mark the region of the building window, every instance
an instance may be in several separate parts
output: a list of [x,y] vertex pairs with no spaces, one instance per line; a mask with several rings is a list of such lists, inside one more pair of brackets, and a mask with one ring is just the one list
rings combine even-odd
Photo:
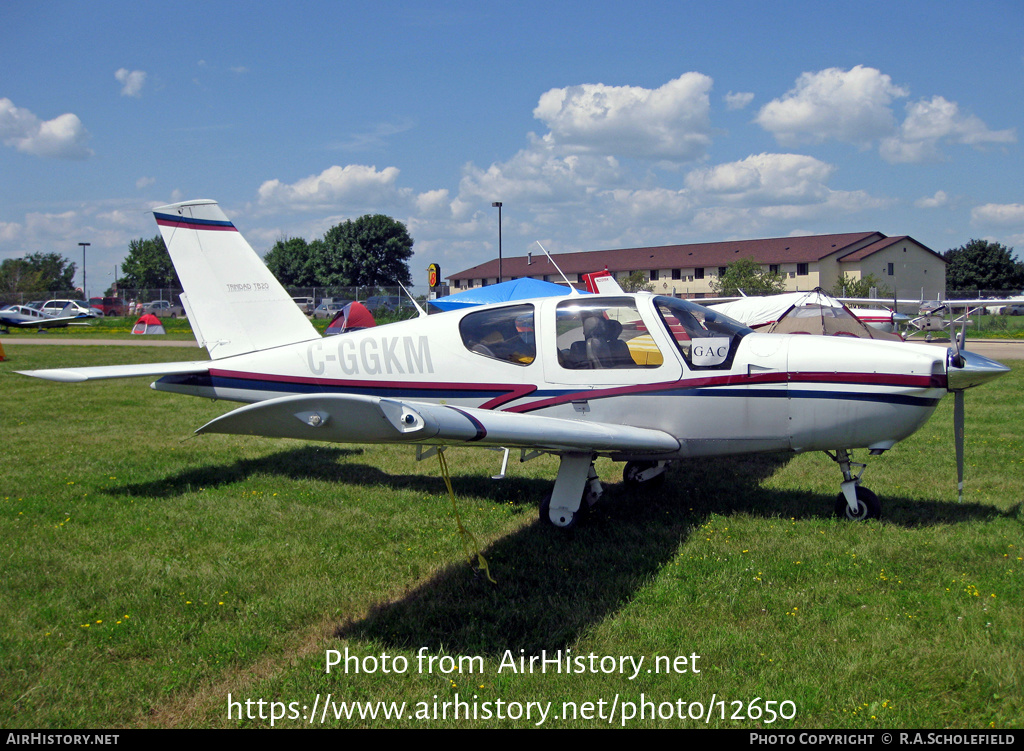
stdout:
[[887,275],[892,276],[894,275],[894,263],[888,263],[887,270]]
[[681,280],[682,276],[681,269],[673,269],[671,278],[674,280]]
[[727,267],[718,267],[718,276],[720,277],[725,275],[727,271]]
[[705,279],[705,272],[704,268],[695,268],[694,279]]
[[772,274],[779,274],[780,270],[780,268],[778,264],[770,264],[769,267],[769,273]]
[[807,263],[798,263],[797,266],[797,272],[796,272],[798,276],[806,276],[809,272],[809,268]]
[[659,274],[657,269],[654,269],[649,272],[650,277],[650,281],[657,281],[659,278]]

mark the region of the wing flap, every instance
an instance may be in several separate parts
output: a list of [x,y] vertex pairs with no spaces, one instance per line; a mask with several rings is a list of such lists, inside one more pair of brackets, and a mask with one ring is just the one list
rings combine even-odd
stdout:
[[195,362],[158,363],[51,369],[24,371],[16,371],[20,374],[52,381],[69,383],[86,381],[135,377],[189,374],[203,374],[208,372],[211,361],[193,361]]
[[390,443],[394,442],[478,445],[482,446],[531,447],[553,451],[575,450],[669,452],[679,450],[678,440],[663,431],[608,424],[358,395],[333,394],[288,396],[247,405],[226,414],[199,428],[196,432],[255,435],[346,443]]

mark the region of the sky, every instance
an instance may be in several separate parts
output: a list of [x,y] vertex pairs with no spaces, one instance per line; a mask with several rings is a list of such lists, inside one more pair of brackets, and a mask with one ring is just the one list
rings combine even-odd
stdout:
[[196,198],[215,199],[260,255],[286,236],[314,239],[339,222],[372,212],[405,222],[415,242],[411,270],[416,285],[425,285],[427,264],[439,263],[445,276],[497,257],[499,200],[504,256],[523,255],[539,242],[554,252],[864,231],[911,236],[939,253],[980,237],[1024,251],[1024,6],[1019,0],[860,2],[645,2],[316,2],[60,2],[5,0],[0,6],[0,260],[56,251],[81,266],[84,241],[90,294],[109,286],[131,240],[156,236],[153,207]]

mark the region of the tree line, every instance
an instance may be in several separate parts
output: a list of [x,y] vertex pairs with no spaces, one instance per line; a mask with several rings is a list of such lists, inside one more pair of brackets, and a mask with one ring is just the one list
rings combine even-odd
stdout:
[[75,264],[57,253],[32,253],[20,259],[5,259],[0,265],[0,294],[9,295],[22,294],[31,296],[44,295],[51,291],[66,291],[74,289],[73,280],[76,269]]
[[[285,287],[337,287],[411,285],[408,262],[412,255],[413,241],[404,223],[376,213],[335,225],[320,239],[281,238],[263,259],[273,274]],[[1024,285],[1024,262],[1014,259],[1012,247],[976,238],[941,255],[947,261],[946,290],[999,290],[1020,292]],[[7,259],[0,263],[0,294],[42,295],[50,291],[72,290],[76,264],[56,253],[32,253],[21,259]],[[131,240],[118,283],[122,289],[182,288],[161,235]],[[774,294],[785,291],[783,276],[765,271],[754,259],[741,259],[728,266],[725,274],[711,282],[716,295],[735,295],[741,288],[747,295]],[[883,298],[893,293],[871,275],[857,280],[842,275],[832,291],[842,296],[866,297],[873,286]],[[627,287],[644,289],[643,278]]]

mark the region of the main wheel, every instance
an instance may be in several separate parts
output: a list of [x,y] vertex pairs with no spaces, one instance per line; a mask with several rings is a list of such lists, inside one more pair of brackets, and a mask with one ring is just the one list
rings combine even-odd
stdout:
[[539,504],[539,517],[542,522],[545,522],[561,529],[571,529],[578,525],[586,515],[588,505],[585,497],[581,502],[580,508],[575,512],[568,512],[566,516],[561,519],[561,523],[555,522],[550,518],[550,506],[552,498],[552,493],[548,492]]
[[623,481],[625,485],[632,489],[645,488],[654,488],[659,486],[664,482],[666,474],[664,470],[650,479],[643,479],[639,476],[644,472],[656,466],[658,462],[648,461],[632,461],[627,462],[623,470]]
[[879,518],[881,514],[881,505],[877,496],[871,490],[857,485],[856,490],[857,505],[858,507],[856,515],[851,510],[843,493],[838,493],[835,509],[836,516],[852,521],[862,521],[874,518]]

